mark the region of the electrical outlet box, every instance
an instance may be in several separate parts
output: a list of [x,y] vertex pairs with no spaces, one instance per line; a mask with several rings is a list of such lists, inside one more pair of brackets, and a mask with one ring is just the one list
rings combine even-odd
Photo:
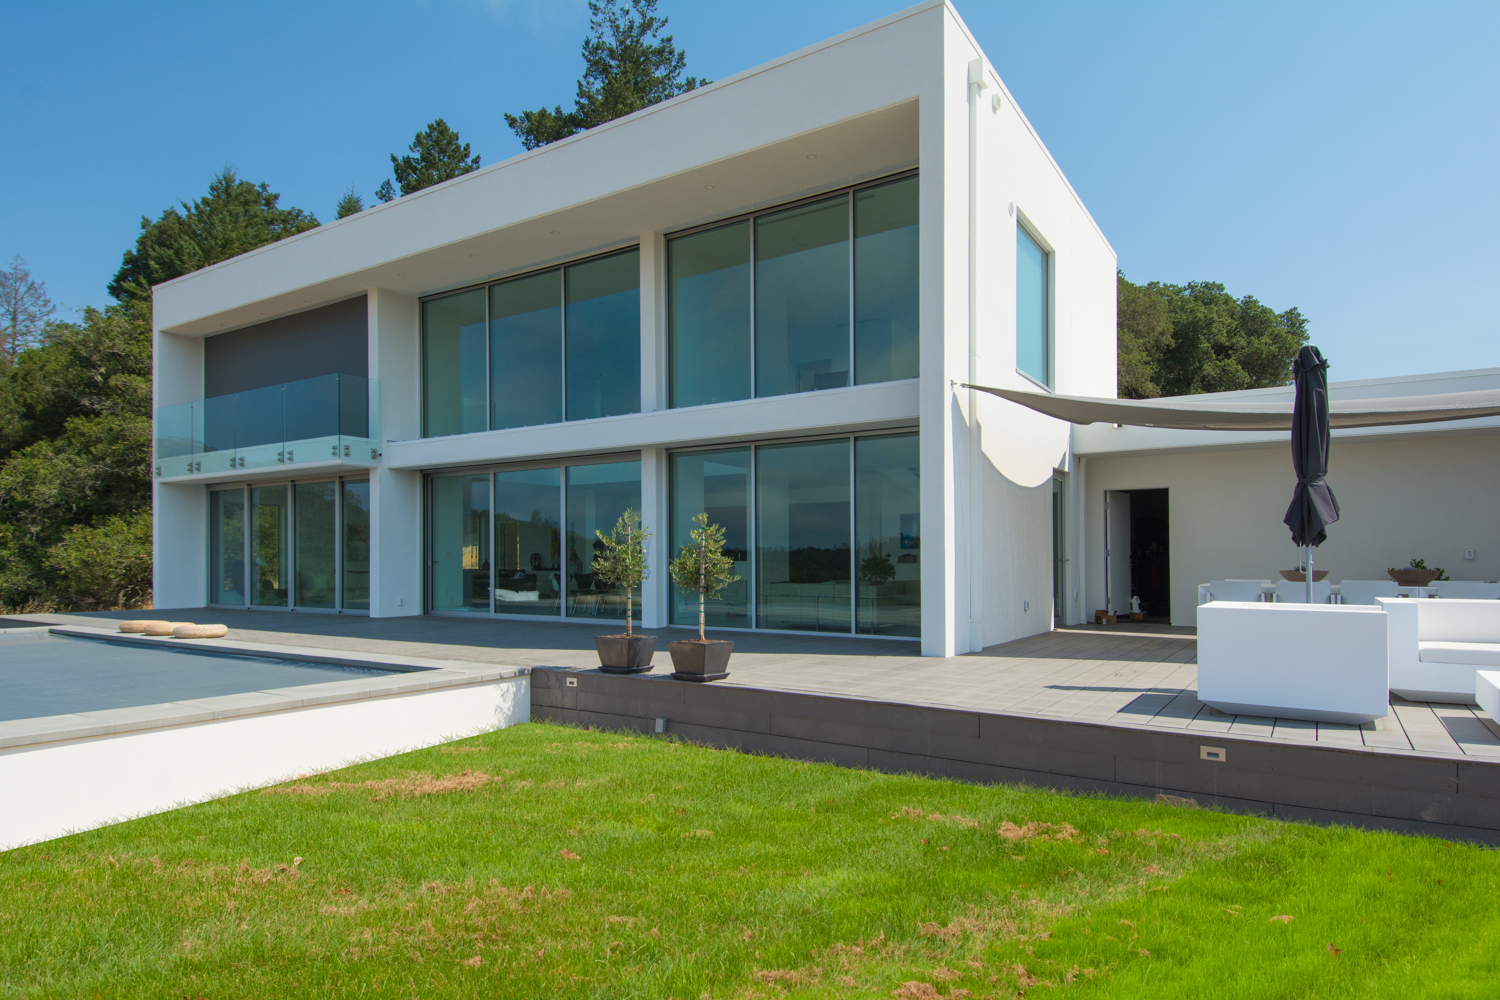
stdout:
[[1477,558],[1477,552],[1474,548],[1469,548],[1464,550],[1463,558],[1466,560],[1473,560]]
[[1226,762],[1227,756],[1225,748],[1200,745],[1200,759],[1217,762]]
[[657,717],[655,720],[655,733],[662,734],[666,733],[667,729],[668,721],[667,717]]

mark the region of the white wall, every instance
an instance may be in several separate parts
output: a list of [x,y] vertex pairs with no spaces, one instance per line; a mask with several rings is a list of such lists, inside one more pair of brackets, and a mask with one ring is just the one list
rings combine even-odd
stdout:
[[[378,618],[421,614],[422,610],[422,476],[419,471],[393,469],[384,463],[371,471],[370,615]],[[420,432],[420,308],[415,298],[385,289],[372,288],[367,291],[369,344],[369,376],[380,381],[381,403],[381,435],[383,440],[416,437]]]
[[[1341,506],[1341,519],[1329,528],[1327,541],[1314,552],[1315,567],[1330,570],[1330,579],[1386,579],[1385,569],[1418,558],[1445,568],[1452,579],[1500,580],[1500,430],[1402,438],[1334,439],[1327,480]],[[1086,493],[1089,529],[1086,607],[1104,607],[1103,493],[1107,490],[1168,488],[1171,564],[1172,623],[1194,625],[1197,585],[1215,578],[1277,578],[1277,570],[1295,568],[1299,555],[1282,520],[1295,482],[1287,443],[1254,447],[1123,456],[1094,455],[1088,459]],[[1477,549],[1475,561],[1462,559],[1467,548]]]

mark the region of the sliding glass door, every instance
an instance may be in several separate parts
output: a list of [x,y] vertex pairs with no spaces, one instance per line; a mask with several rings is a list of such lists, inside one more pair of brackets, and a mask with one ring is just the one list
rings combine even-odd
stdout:
[[210,605],[241,607],[245,606],[245,492],[243,487],[210,491],[209,588],[208,601]]

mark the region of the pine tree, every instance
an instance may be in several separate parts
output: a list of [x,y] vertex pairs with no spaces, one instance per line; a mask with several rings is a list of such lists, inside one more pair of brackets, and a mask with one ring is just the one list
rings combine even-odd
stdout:
[[[479,169],[481,156],[472,155],[469,144],[461,142],[459,134],[448,126],[444,119],[438,118],[417,134],[409,148],[410,153],[416,155],[391,156],[394,175],[402,196]],[[376,197],[383,202],[393,200],[396,195],[389,178],[377,189]]]
[[584,75],[578,82],[574,110],[565,112],[561,106],[505,115],[506,121],[528,149],[534,149],[658,103],[707,84],[707,80],[682,76],[686,65],[686,54],[676,49],[671,35],[659,36],[669,20],[655,13],[657,0],[589,0],[591,36],[583,42]]
[[365,208],[362,197],[356,191],[352,183],[338,201],[335,208],[336,218],[341,219],[359,212]]

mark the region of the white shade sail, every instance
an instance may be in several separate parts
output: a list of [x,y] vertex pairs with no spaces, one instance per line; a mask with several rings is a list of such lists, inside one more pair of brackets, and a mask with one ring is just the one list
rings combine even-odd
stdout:
[[[1075,424],[1102,423],[1179,429],[1243,431],[1291,431],[1293,405],[1291,401],[1257,402],[1248,398],[1210,402],[1190,397],[1137,400],[1059,395],[966,384],[962,387],[978,390]],[[1329,402],[1331,429],[1404,425],[1500,416],[1500,389]]]

